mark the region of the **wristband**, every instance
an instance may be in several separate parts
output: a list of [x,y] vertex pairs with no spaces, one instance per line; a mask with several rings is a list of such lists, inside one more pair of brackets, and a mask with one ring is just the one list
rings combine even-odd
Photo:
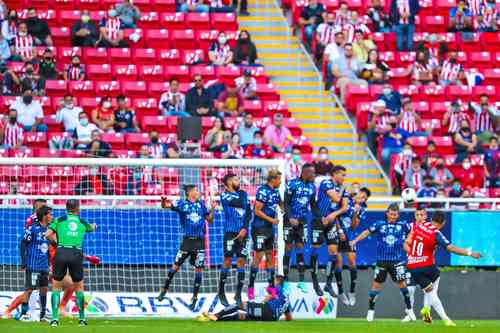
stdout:
[[467,252],[467,256],[471,256],[472,254],[472,250],[468,250]]
[[338,232],[340,234],[344,234],[344,231],[341,229],[339,229]]

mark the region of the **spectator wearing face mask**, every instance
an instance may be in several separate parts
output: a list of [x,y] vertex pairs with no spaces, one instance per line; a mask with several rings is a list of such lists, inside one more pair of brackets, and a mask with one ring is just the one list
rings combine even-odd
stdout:
[[[418,190],[417,195],[418,198],[435,198],[437,195],[437,189],[434,185],[433,179],[431,176],[427,175],[423,177],[423,186]],[[425,206],[429,207],[432,205],[428,204]]]
[[118,16],[116,9],[111,6],[107,13],[107,17],[103,17],[100,23],[100,35],[98,43],[98,47],[114,48],[112,47],[124,48],[128,47],[128,43],[124,39],[123,24]]
[[273,158],[274,154],[272,148],[268,145],[264,143],[263,137],[263,133],[260,131],[256,131],[254,134],[254,138],[253,143],[246,146],[245,151],[245,157],[250,158],[264,158],[268,159]]
[[236,86],[240,94],[244,99],[249,100],[254,100],[258,99],[257,92],[256,94],[257,88],[257,83],[256,78],[252,77],[252,73],[250,69],[245,69],[242,76],[235,79]]
[[17,34],[13,40],[11,48],[12,60],[25,62],[33,60],[36,52],[34,41],[33,37],[28,33],[28,28],[25,22],[19,23]]
[[431,166],[431,160],[441,157],[441,156],[437,151],[435,142],[431,140],[429,140],[427,144],[427,148],[425,153],[424,154],[422,159],[423,163],[423,167],[428,171],[430,170]]
[[258,65],[256,62],[258,58],[257,48],[252,40],[250,35],[247,30],[241,30],[238,38],[236,46],[234,50],[234,63],[238,65],[250,65],[248,66]]
[[426,172],[422,168],[422,163],[419,157],[412,158],[411,167],[406,171],[405,176],[405,186],[410,188],[414,188],[417,193],[419,189],[423,187],[424,183],[424,177],[426,176]]
[[56,114],[56,122],[64,124],[65,131],[70,133],[73,137],[80,122],[80,115],[84,110],[80,107],[74,105],[73,95],[67,94],[60,102],[60,108]]
[[92,141],[92,132],[99,129],[95,124],[89,122],[89,119],[86,113],[82,111],[79,115],[79,123],[76,128],[75,132],[76,144],[76,149],[86,149],[88,144]]
[[50,34],[50,29],[47,21],[43,19],[38,18],[36,10],[37,9],[31,8],[28,9],[27,17],[26,21],[28,29],[28,33],[33,37],[35,45],[53,46],[53,42]]
[[448,126],[448,134],[453,135],[459,131],[461,122],[464,121],[470,122],[470,119],[466,112],[467,110],[466,106],[459,100],[454,100],[448,108],[447,112],[444,115],[442,121],[442,126],[444,127]]
[[405,143],[401,152],[396,155],[394,162],[394,172],[395,182],[393,190],[394,195],[400,194],[402,188],[403,180],[405,177],[405,175],[411,167],[413,158],[417,156],[414,153],[410,144]]
[[334,13],[328,13],[326,16],[326,21],[318,25],[316,29],[316,34],[317,46],[315,51],[314,49],[318,62],[322,58],[325,48],[331,43],[335,43],[336,36],[337,30],[335,26],[335,17]]
[[397,126],[398,121],[395,117],[391,117],[389,121],[389,125],[391,126],[391,130],[384,134],[383,142],[382,155],[383,165],[387,173],[389,171],[391,155],[400,153],[409,135],[405,130]]
[[134,110],[128,108],[126,96],[122,95],[118,95],[116,99],[117,100],[118,108],[114,111],[115,127],[115,131],[120,133],[135,133],[140,131],[136,119]]
[[40,77],[44,82],[47,80],[54,80],[58,78],[59,72],[56,65],[53,54],[51,49],[46,49],[43,54],[42,59],[39,65],[39,71]]
[[186,107],[185,102],[185,95],[179,91],[179,81],[175,78],[170,78],[168,90],[163,93],[160,98],[159,104],[159,108],[161,115],[168,116],[187,117],[191,115],[185,111]]
[[443,188],[447,189],[450,187],[453,180],[453,176],[451,172],[448,168],[445,167],[444,160],[442,157],[438,157],[436,161],[435,166],[431,169],[429,174],[432,178],[434,181],[435,185],[439,188]]
[[382,92],[382,95],[379,96],[378,99],[384,101],[386,105],[386,108],[390,110],[392,114],[393,115],[398,116],[401,111],[401,96],[399,92],[393,89],[391,85],[389,84],[384,84]]
[[459,179],[461,184],[464,188],[474,188],[479,187],[479,186],[482,182],[482,180],[478,178],[478,174],[474,171],[472,167],[471,161],[467,156],[462,162],[462,169],[459,171],[458,176]]
[[456,163],[460,163],[467,157],[471,154],[474,154],[476,151],[478,142],[477,137],[471,130],[469,123],[466,119],[460,122],[460,128],[458,132],[454,136],[455,149],[457,157],[456,159]]
[[24,139],[24,130],[22,125],[17,123],[17,111],[10,108],[7,120],[2,123],[0,129],[0,140],[1,144],[0,147],[3,149],[21,149]]
[[373,105],[368,115],[367,138],[367,143],[373,154],[377,155],[378,150],[378,146],[377,139],[380,135],[384,135],[393,129],[390,124],[391,117],[390,112],[386,107],[386,103],[382,100],[377,100]]
[[384,8],[380,0],[372,0],[372,7],[369,8],[367,12],[368,17],[371,19],[375,32],[392,32],[391,27],[390,16],[386,13]]
[[149,151],[149,155],[153,158],[157,159],[166,158],[179,158],[179,150],[177,144],[174,142],[170,142],[166,144],[161,142],[160,141],[159,135],[157,131],[154,130],[149,133],[150,142],[147,146]]
[[454,49],[448,52],[448,59],[443,62],[439,69],[439,81],[440,85],[444,86],[453,85],[461,85],[464,78],[464,69],[462,65],[458,62],[457,57],[457,53]]
[[273,117],[273,124],[267,127],[264,133],[264,139],[265,143],[271,147],[274,152],[281,153],[286,153],[289,148],[291,133],[287,127],[283,125],[283,115],[277,112]]
[[246,146],[254,143],[254,134],[260,130],[255,126],[253,121],[253,117],[251,113],[246,113],[243,119],[242,123],[240,123],[237,133],[239,134],[240,139],[240,143],[243,147],[247,147]]
[[114,114],[112,108],[112,102],[111,97],[107,96],[102,98],[99,104],[96,109],[92,110],[91,116],[92,122],[96,124],[101,131],[108,132],[112,132],[114,128],[115,123]]
[[449,197],[452,198],[457,198],[461,197],[463,192],[460,180],[461,179],[455,178],[453,181],[451,188],[448,194]]
[[308,5],[304,7],[301,13],[299,20],[299,25],[304,28],[304,32],[307,43],[310,47],[314,33],[318,25],[322,23],[326,17],[326,11],[323,5],[316,0],[310,0]]
[[81,13],[80,20],[75,22],[72,27],[72,31],[71,36],[72,46],[85,47],[95,47],[99,37],[99,33],[96,24],[91,20],[89,10],[82,10]]
[[488,150],[487,148],[484,155],[484,171],[488,186],[491,188],[500,188],[500,154],[498,140],[497,136],[490,139]]
[[20,77],[21,90],[31,90],[33,95],[40,96],[45,95],[43,90],[44,84],[43,80],[40,80],[40,76],[35,72],[33,64],[30,62],[26,62],[23,72]]
[[141,17],[139,8],[133,4],[133,0],[123,0],[122,3],[116,5],[116,9],[118,16],[122,23],[124,29],[133,29],[137,28],[137,22]]
[[474,112],[474,128],[477,135],[480,143],[484,144],[488,143],[491,138],[495,136],[496,128],[500,129],[500,127],[496,125],[500,119],[500,114],[497,109],[494,105],[490,104],[488,96],[484,94],[480,96],[480,103],[471,102],[470,105],[471,108]]
[[317,176],[325,176],[329,175],[334,166],[333,164],[329,159],[329,153],[327,148],[325,147],[320,147],[318,151],[318,155],[317,158],[313,161],[314,169],[315,167],[315,172]]
[[210,62],[214,65],[219,66],[223,66],[231,64],[233,61],[233,53],[227,41],[227,37],[224,32],[220,32],[216,41],[210,46],[208,54]]
[[47,132],[48,128],[43,122],[44,115],[43,110],[39,102],[33,99],[32,90],[26,89],[23,93],[22,97],[17,98],[11,105],[10,108],[17,111],[18,119],[17,117],[19,123],[24,126],[24,130],[27,132]]
[[1,33],[10,45],[14,43],[13,42],[18,32],[18,27],[19,21],[17,12],[15,9],[11,9],[9,13],[8,17],[2,21],[1,26]]
[[479,12],[474,21],[474,27],[476,31],[481,32],[497,32],[498,28],[497,26],[497,22],[500,17],[497,9],[495,0],[488,0],[488,1],[481,3]]
[[299,147],[293,147],[292,149],[292,153],[290,157],[286,159],[285,170],[285,179],[288,180],[294,179],[300,177],[302,167],[304,163],[301,156],[301,151]]
[[72,57],[72,61],[70,65],[68,65],[64,73],[63,74],[64,79],[67,81],[81,81],[85,80],[85,67],[81,64],[80,57],[76,55]]

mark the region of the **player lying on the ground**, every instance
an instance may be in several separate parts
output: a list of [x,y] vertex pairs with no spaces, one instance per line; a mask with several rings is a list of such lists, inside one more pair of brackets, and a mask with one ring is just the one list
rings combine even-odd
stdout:
[[162,208],[166,209],[170,209],[178,213],[180,224],[183,230],[183,239],[173,265],[169,270],[163,287],[157,298],[161,303],[168,291],[173,278],[188,257],[190,260],[190,264],[195,267],[195,276],[193,288],[193,295],[190,307],[192,309],[196,308],[197,298],[201,285],[205,256],[205,248],[204,244],[205,234],[205,220],[212,224],[214,217],[214,211],[217,205],[215,200],[211,201],[211,208],[209,212],[204,203],[201,199],[201,195],[196,185],[185,185],[185,191],[186,199],[173,203],[166,198],[162,198]]
[[450,243],[440,231],[445,223],[445,215],[438,211],[433,214],[431,222],[418,223],[413,225],[412,229],[405,242],[405,249],[408,253],[408,267],[414,279],[424,292],[424,306],[421,311],[424,321],[428,323],[432,323],[431,310],[431,306],[435,310],[444,322],[446,326],[456,326],[456,324],[448,317],[438,296],[438,292],[440,277],[440,272],[435,263],[435,252],[438,245],[450,252],[463,256],[469,256],[475,259],[481,258],[481,254],[470,250],[466,250],[455,246]]
[[205,312],[197,319],[200,321],[277,321],[284,315],[286,320],[292,320],[292,315],[289,298],[283,289],[284,276],[276,276],[274,283],[275,283],[275,288],[272,292],[268,286],[268,294],[261,303],[250,302],[246,302],[239,306],[237,304],[224,308],[222,311],[212,314]]

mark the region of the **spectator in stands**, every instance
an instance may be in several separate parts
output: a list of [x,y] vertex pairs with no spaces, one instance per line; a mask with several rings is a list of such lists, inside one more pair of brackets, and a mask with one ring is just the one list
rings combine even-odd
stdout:
[[310,0],[308,5],[304,7],[301,13],[299,20],[299,26],[303,27],[307,45],[311,46],[313,35],[316,30],[317,26],[325,20],[326,16],[326,12],[324,6],[316,0]]
[[351,20],[351,13],[349,10],[348,3],[345,1],[341,1],[339,4],[339,8],[335,12],[336,21],[335,25],[340,28],[341,28],[348,24]]
[[435,84],[434,79],[438,69],[438,64],[430,60],[430,56],[429,53],[422,51],[417,51],[414,64],[410,66],[409,70],[412,78],[412,83],[416,85],[428,85]]
[[335,17],[334,13],[330,12],[331,13],[327,13],[325,22],[318,25],[316,29],[316,35],[315,33],[317,43],[316,46],[316,50],[312,50],[316,55],[316,60],[319,62],[322,58],[325,48],[330,44],[335,42],[335,37],[337,30],[335,26]]
[[91,142],[92,134],[93,131],[98,130],[98,127],[94,124],[89,122],[88,117],[86,113],[82,111],[79,115],[79,123],[76,128],[75,132],[76,142],[76,149],[86,149],[88,144]]
[[488,143],[490,139],[494,136],[496,125],[500,119],[500,115],[497,111],[496,107],[489,102],[489,97],[483,93],[480,97],[480,103],[471,102],[470,105],[471,109],[475,112],[474,119],[474,129],[478,137],[479,142],[482,144]]
[[240,144],[244,147],[251,144],[254,144],[254,133],[260,130],[254,125],[253,121],[253,117],[251,113],[246,113],[244,117],[242,122],[241,122],[237,131],[239,135],[240,139]]
[[453,176],[450,170],[445,167],[444,160],[440,155],[436,160],[435,166],[431,169],[429,174],[432,178],[436,186],[440,188],[448,189],[451,184],[453,180]]
[[423,185],[425,175],[426,177],[426,172],[422,168],[422,163],[420,157],[413,157],[411,162],[411,166],[405,174],[405,186],[407,187],[414,188],[417,192]]
[[440,85],[444,86],[453,85],[462,85],[462,81],[465,79],[464,70],[463,66],[458,62],[457,58],[458,56],[456,50],[450,50],[448,53],[448,59],[445,60],[439,69],[439,81]]
[[58,78],[59,72],[57,69],[55,60],[51,49],[47,48],[44,52],[41,61],[39,65],[39,71],[40,77],[43,82],[42,87],[45,87],[45,80],[54,80]]
[[28,29],[28,33],[33,37],[34,44],[38,46],[53,46],[53,42],[50,33],[50,29],[46,20],[38,18],[37,13],[35,8],[29,8],[28,10],[27,17],[26,21]]
[[123,2],[115,6],[119,19],[120,19],[124,29],[133,29],[137,28],[136,22],[141,18],[139,7],[133,5],[132,0],[123,0]]
[[96,124],[101,131],[108,132],[112,132],[114,128],[115,124],[114,114],[112,108],[112,100],[110,96],[106,96],[101,99],[98,105],[91,113],[91,118],[92,122]]
[[368,58],[368,53],[372,50],[376,49],[376,45],[374,43],[370,38],[366,38],[362,30],[355,30],[353,44],[352,42],[353,48],[353,52],[356,59],[360,62],[367,62]]
[[405,98],[402,102],[402,111],[398,117],[399,122],[399,126],[412,136],[425,136],[428,134],[424,131],[421,131],[422,126],[422,122],[421,118],[414,109],[413,104],[410,98]]
[[235,82],[231,81],[232,82],[227,83],[224,91],[220,94],[218,98],[215,102],[216,108],[218,110],[219,114],[223,114],[230,117],[238,117],[242,114],[244,110],[243,106],[244,100],[239,92]]
[[398,116],[401,111],[401,96],[399,92],[393,89],[393,88],[390,84],[386,83],[383,87],[382,93],[383,94],[378,97],[378,100],[381,100],[385,102],[386,106],[386,108],[390,110],[392,114],[393,115]]
[[11,46],[12,61],[21,61],[23,62],[30,61],[34,58],[35,54],[35,49],[34,40],[32,36],[28,32],[28,28],[26,22],[20,22],[18,27],[18,31],[15,37]]
[[417,156],[413,151],[411,145],[408,143],[404,143],[403,149],[400,153],[396,154],[396,157],[394,161],[394,173],[395,183],[393,189],[393,194],[397,195],[401,193],[404,178],[411,166],[413,158]]
[[285,153],[288,151],[290,142],[291,134],[290,130],[287,127],[283,126],[283,115],[280,113],[276,113],[273,117],[273,124],[269,126],[265,129],[264,136],[264,142],[272,148],[274,152],[281,153]]
[[98,47],[104,47],[109,48],[116,47],[123,48],[128,47],[128,43],[124,39],[123,24],[118,16],[117,10],[110,6],[107,17],[102,17],[100,24],[100,35],[98,43]]
[[156,130],[152,130],[149,134],[150,142],[147,146],[148,146],[150,157],[159,159],[164,158],[179,158],[179,150],[176,143],[172,141],[166,144],[160,142],[159,135]]
[[467,6],[465,0],[457,0],[457,7],[450,8],[449,17],[449,25],[448,29],[452,32],[469,31],[469,32],[473,30],[472,14],[471,10]]
[[176,11],[179,11],[185,13],[189,12],[208,13],[210,8],[209,6],[204,4],[202,0],[176,0]]
[[16,87],[20,84],[20,80],[14,71],[8,69],[7,63],[3,62],[0,62],[0,95],[13,95],[16,91]]
[[315,170],[316,175],[319,176],[325,176],[329,175],[334,166],[332,162],[328,159],[329,154],[328,149],[323,146],[319,148],[317,156],[313,163]]
[[373,107],[368,115],[367,140],[368,145],[372,152],[376,155],[378,150],[377,143],[377,137],[380,135],[384,135],[392,130],[390,123],[391,116],[390,111],[386,107],[386,103],[382,100],[378,100],[373,103]]
[[455,178],[453,181],[451,189],[448,194],[449,197],[452,198],[457,198],[461,197],[463,192],[462,187],[460,180],[461,179]]
[[176,78],[171,78],[169,82],[169,86],[168,90],[161,95],[159,103],[159,109],[161,114],[165,116],[170,116],[187,117],[191,115],[185,111],[186,107],[185,102],[185,95],[179,91],[179,80]]
[[484,171],[488,187],[493,188],[500,188],[500,155],[499,144],[498,138],[494,136],[490,140],[488,149],[486,149],[484,156]]
[[363,35],[363,39],[367,39],[371,38],[371,32],[367,25],[360,20],[359,15],[357,11],[352,11],[350,15],[350,19],[346,24],[342,26],[342,29],[346,35],[346,41],[350,43],[354,43],[355,39],[355,34],[357,30],[361,31]]
[[72,61],[70,65],[68,65],[64,73],[63,74],[64,79],[67,81],[81,81],[85,80],[85,67],[81,63],[80,57],[77,55],[72,56]]
[[33,95],[40,96],[44,95],[43,86],[43,81],[40,80],[40,76],[35,72],[34,67],[32,62],[26,62],[23,71],[20,76],[20,84],[23,91],[27,89],[31,90]]
[[229,143],[227,152],[222,154],[222,158],[237,159],[243,158],[245,154],[245,150],[243,146],[241,145],[240,141],[240,137],[238,133],[234,133],[231,138]]
[[273,157],[273,152],[272,148],[268,145],[264,143],[263,137],[263,133],[260,131],[256,131],[254,134],[254,139],[252,144],[246,146],[245,151],[245,157],[254,158],[264,158],[269,159]]
[[207,134],[206,134],[204,142],[208,147],[208,151],[212,152],[223,153],[228,152],[228,145],[231,139],[231,132],[225,129],[223,118],[216,117],[213,124],[212,128],[208,130]]
[[127,133],[133,133],[140,132],[138,124],[136,119],[134,110],[128,108],[126,96],[120,95],[116,97],[117,103],[117,108],[114,112],[115,127],[114,128],[116,132]]
[[1,26],[1,33],[10,45],[13,44],[14,39],[17,35],[19,22],[17,11],[15,9],[11,9],[9,13],[8,17],[2,21]]
[[24,139],[24,130],[22,124],[18,123],[17,111],[14,109],[10,109],[8,114],[8,118],[1,124],[0,131],[0,140],[1,144],[0,147],[3,149],[21,149]]
[[[418,198],[435,198],[437,195],[437,188],[434,186],[433,177],[429,176],[430,175],[425,175],[423,178],[423,186],[418,190],[417,195]],[[425,205],[429,207],[432,205]]]
[[460,163],[471,154],[475,153],[477,149],[477,143],[478,145],[477,137],[471,130],[469,122],[466,120],[462,120],[460,123],[460,129],[454,135],[455,149],[457,157],[456,160],[457,163]]
[[194,75],[194,87],[188,90],[186,97],[186,111],[192,116],[214,116],[215,114],[213,107],[213,100],[211,95],[209,91],[204,86],[203,79],[201,75]]
[[462,186],[466,189],[469,188],[474,188],[481,182],[478,178],[478,177],[477,173],[473,170],[470,158],[466,157],[461,163],[462,167],[458,174],[458,177]]
[[60,102],[60,107],[56,114],[56,122],[64,124],[65,131],[71,134],[71,136],[75,136],[75,131],[79,124],[80,120],[80,115],[84,110],[80,107],[74,105],[73,95],[67,93]]
[[95,47],[99,38],[99,34],[96,23],[91,20],[90,16],[90,12],[87,10],[81,10],[80,20],[75,22],[72,27],[71,38],[72,46],[85,47]]
[[44,114],[41,105],[37,100],[33,100],[32,90],[26,89],[23,93],[22,97],[17,99],[11,104],[10,108],[17,111],[18,118],[18,122],[23,125],[26,132],[47,132],[48,128],[43,122]]
[[445,40],[435,33],[433,33],[428,36],[425,36],[423,40],[416,45],[415,49],[418,53],[418,51],[422,51],[428,54],[431,61],[441,65],[444,60],[448,52],[448,46]]
[[448,108],[447,112],[443,115],[442,124],[443,128],[448,127],[448,134],[453,136],[460,128],[460,124],[462,120],[470,121],[469,117],[466,113],[467,109],[458,98],[452,102]]
[[360,77],[366,80],[371,84],[382,84],[386,81],[388,73],[390,69],[387,64],[379,59],[379,52],[375,49],[371,49],[368,53],[367,57],[367,61],[362,65],[362,69]]
[[236,46],[233,53],[234,59],[234,63],[238,65],[247,65],[251,66],[256,65],[256,61],[258,57],[257,49],[254,42],[251,40],[251,36],[247,30],[241,30],[238,37]]
[[481,3],[479,12],[475,19],[474,26],[478,32],[497,32],[498,28],[497,27],[497,22],[500,17],[497,9],[496,8],[496,4],[495,0],[489,0]]
[[210,7],[209,11],[212,13],[231,13],[235,12],[235,8],[232,6],[227,6],[223,0],[210,0],[209,3],[210,3]]
[[397,126],[398,121],[396,117],[392,117],[388,120],[391,127],[390,131],[384,134],[382,154],[382,158],[384,167],[386,171],[389,171],[391,155],[400,153],[409,135],[405,130]]
[[246,68],[243,72],[243,76],[236,78],[235,81],[239,93],[245,100],[254,100],[258,99],[257,92],[257,83],[256,79],[252,75],[252,71]]
[[0,33],[0,62],[8,61],[11,57],[11,51],[10,46],[8,42],[4,37],[2,33]]
[[327,71],[328,79],[331,80],[331,68],[333,63],[338,59],[344,55],[345,36],[343,32],[341,31],[335,33],[335,40],[333,43],[329,43],[325,48],[323,55],[323,60],[328,60],[328,64]]
[[102,135],[100,130],[96,129],[91,132],[91,142],[87,145],[86,149],[86,153],[88,157],[101,157],[103,158],[111,156],[111,146],[107,143],[102,140]]
[[385,11],[384,7],[380,0],[372,0],[372,7],[369,8],[367,12],[367,16],[371,19],[375,32],[392,32],[390,19],[389,15]]
[[415,28],[415,18],[420,9],[419,0],[392,0],[390,7],[390,16],[392,25],[396,34],[397,51],[413,51],[413,43]]
[[285,170],[285,179],[288,180],[294,179],[300,177],[302,166],[305,164],[302,160],[300,147],[294,146],[292,149],[292,153],[290,157],[286,159]]
[[332,73],[336,80],[336,85],[340,92],[340,97],[343,103],[345,96],[346,88],[347,84],[357,85],[361,85],[363,84],[367,85],[367,81],[358,78],[358,74],[360,73],[361,69],[361,64],[354,58],[353,53],[353,48],[352,44],[348,43],[344,45],[344,55],[336,60],[332,65]]
[[[242,16],[249,16],[250,14],[248,11],[248,0],[241,0],[240,4],[240,8],[239,15]],[[232,3],[233,6],[235,10],[238,8],[238,0],[233,0]]]
[[212,64],[218,66],[223,66],[231,64],[233,61],[233,53],[227,39],[225,32],[220,32],[217,38],[217,40],[212,43],[209,49],[208,54],[209,59]]

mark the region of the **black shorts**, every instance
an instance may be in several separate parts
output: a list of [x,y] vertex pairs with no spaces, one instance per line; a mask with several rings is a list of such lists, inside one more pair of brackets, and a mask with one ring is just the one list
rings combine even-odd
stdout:
[[196,268],[204,268],[205,253],[205,249],[203,239],[197,238],[193,238],[185,237],[176,256],[174,264],[180,267],[184,263],[187,258],[190,258],[189,263]]
[[321,245],[326,242],[327,245],[338,245],[339,242],[337,229],[335,224],[333,223],[326,227],[319,221],[314,221],[312,229],[312,245]]
[[407,270],[406,266],[404,262],[377,262],[375,270],[375,274],[374,278],[375,282],[382,283],[386,282],[387,274],[389,274],[394,282],[406,281],[407,277]]
[[47,287],[48,287],[49,281],[49,276],[48,272],[38,272],[26,270],[25,275],[25,289],[28,290],[33,290],[38,288]]
[[250,302],[248,303],[247,304],[247,320],[264,321],[276,321],[279,319],[276,319],[271,308],[270,307],[267,303],[258,303]]
[[350,240],[346,235],[346,239],[345,241],[341,241],[339,240],[338,252],[343,253],[355,253],[356,251],[356,249],[350,245]]
[[307,240],[307,223],[306,219],[299,219],[299,225],[293,227],[287,220],[284,226],[284,240],[286,244],[292,244],[294,243],[305,244]]
[[237,233],[230,233],[228,232],[224,234],[224,256],[226,258],[235,256],[238,258],[245,258],[248,256],[247,245],[247,239],[245,238],[244,240],[236,239]]
[[272,228],[260,228],[258,229],[254,229],[252,232],[253,247],[254,251],[260,252],[265,251],[272,251],[274,248],[274,232]]
[[83,264],[83,251],[76,248],[72,248],[58,247],[54,260],[53,275],[54,280],[58,281],[62,281],[67,273],[69,273],[74,283],[77,283],[82,281],[84,277]]
[[433,265],[431,266],[424,267],[420,268],[417,268],[409,270],[412,276],[416,283],[417,284],[422,288],[420,289],[426,289],[430,284],[435,282],[439,277],[440,276],[440,272],[437,266]]

